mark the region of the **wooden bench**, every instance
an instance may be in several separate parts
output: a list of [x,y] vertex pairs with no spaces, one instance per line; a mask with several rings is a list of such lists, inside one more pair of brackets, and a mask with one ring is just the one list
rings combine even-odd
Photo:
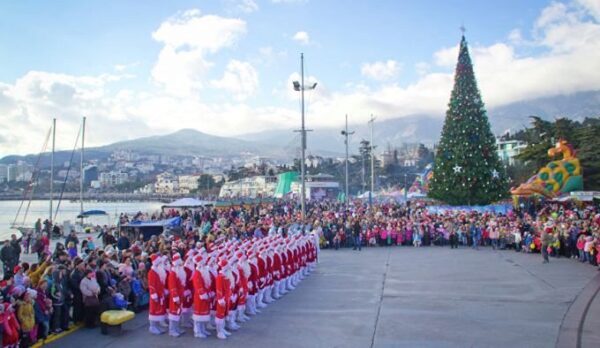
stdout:
[[121,325],[126,322],[133,319],[135,317],[135,313],[131,311],[125,310],[109,310],[102,313],[100,318],[101,326],[101,334],[107,335],[110,327],[116,327],[119,333],[121,332]]

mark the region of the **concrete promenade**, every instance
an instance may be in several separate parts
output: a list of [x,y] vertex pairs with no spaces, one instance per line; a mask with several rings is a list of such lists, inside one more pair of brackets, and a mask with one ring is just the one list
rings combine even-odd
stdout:
[[[150,335],[147,330],[146,313],[139,313],[135,320],[126,324],[121,336],[103,336],[96,330],[82,329],[46,347],[184,347],[199,346],[222,347],[514,347],[555,347],[558,341],[566,314],[578,318],[570,309],[579,294],[600,273],[593,267],[566,259],[551,259],[550,264],[542,264],[540,255],[529,255],[507,251],[494,251],[487,247],[479,250],[439,248],[386,247],[364,249],[360,252],[349,250],[323,250],[317,271],[301,283],[296,290],[268,307],[225,341],[220,341],[213,337],[204,340],[194,339],[191,331],[179,338]],[[600,302],[595,299],[589,306],[583,332],[582,347],[600,347],[597,324]],[[561,339],[572,340],[567,335]]]

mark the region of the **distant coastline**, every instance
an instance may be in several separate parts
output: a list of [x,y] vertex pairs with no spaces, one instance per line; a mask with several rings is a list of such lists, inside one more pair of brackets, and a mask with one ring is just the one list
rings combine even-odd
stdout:
[[[167,203],[179,198],[188,197],[191,195],[175,194],[177,195],[151,194],[115,193],[105,193],[83,194],[83,201],[108,202],[127,202],[138,201],[143,202],[150,201],[155,202],[157,201]],[[0,201],[20,201],[24,199],[23,195],[16,193],[0,193]],[[62,197],[62,201],[79,201],[80,198],[79,193],[72,192],[70,193],[64,193]],[[33,194],[32,200],[37,201],[50,199],[50,194],[48,193]],[[55,192],[53,200],[59,200],[59,194]],[[29,200],[28,196],[24,200]]]

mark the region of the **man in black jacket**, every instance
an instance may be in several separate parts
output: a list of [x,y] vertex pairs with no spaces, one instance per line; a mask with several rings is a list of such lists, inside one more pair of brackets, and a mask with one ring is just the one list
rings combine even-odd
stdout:
[[80,289],[80,285],[81,281],[85,275],[85,264],[81,258],[76,258],[73,262],[75,267],[71,274],[69,278],[69,285],[71,292],[73,296],[73,311],[72,318],[75,323],[83,321],[84,316],[83,313],[84,308],[83,303],[83,297]]
[[362,242],[360,236],[361,238],[361,227],[359,219],[355,219],[353,224],[352,227],[352,233],[354,241],[354,246],[353,250],[355,250],[358,248],[359,251],[361,251],[361,246]]
[[3,264],[3,269],[4,279],[8,279],[12,276],[14,267],[18,262],[17,256],[16,252],[14,248],[11,244],[10,241],[6,240],[3,247],[0,251],[0,259]]
[[15,254],[16,259],[15,261],[15,265],[19,263],[20,259],[20,255],[22,251],[20,243],[17,239],[15,234],[11,234],[11,241],[10,243],[14,250],[16,255]]

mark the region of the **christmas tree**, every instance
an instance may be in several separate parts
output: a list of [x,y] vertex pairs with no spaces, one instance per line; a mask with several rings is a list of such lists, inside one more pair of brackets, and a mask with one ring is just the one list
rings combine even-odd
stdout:
[[495,139],[491,131],[485,108],[478,89],[464,34],[461,40],[458,61],[456,68],[454,85],[439,144],[437,149],[432,178],[430,184],[429,196],[440,200],[452,205],[484,205],[500,200],[508,195],[508,182],[504,167],[500,161],[496,149]]

